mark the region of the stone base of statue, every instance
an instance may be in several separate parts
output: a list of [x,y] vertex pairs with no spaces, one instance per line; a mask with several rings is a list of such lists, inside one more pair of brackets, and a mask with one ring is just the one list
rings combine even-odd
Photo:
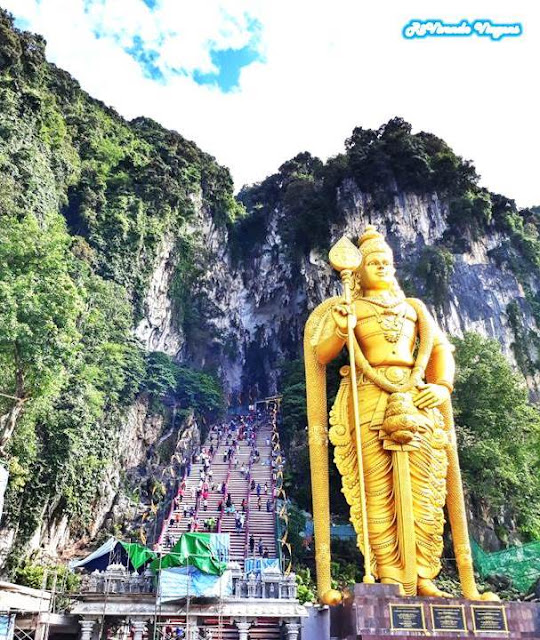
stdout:
[[508,602],[477,602],[461,599],[448,599],[400,596],[396,585],[367,584],[357,584],[343,604],[331,609],[331,631],[330,636],[332,640],[380,640],[391,637],[397,640],[427,636],[431,639],[456,638],[471,638],[487,640],[500,640],[505,637],[513,640],[540,639],[540,603]]

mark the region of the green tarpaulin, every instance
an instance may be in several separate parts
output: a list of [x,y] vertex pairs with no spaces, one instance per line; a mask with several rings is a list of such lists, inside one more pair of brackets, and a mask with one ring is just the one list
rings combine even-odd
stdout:
[[111,537],[97,549],[83,559],[78,560],[74,560],[69,563],[71,568],[83,568],[88,571],[105,571],[110,564],[120,564],[132,570],[139,570],[150,561],[157,557],[156,553],[138,543],[130,543],[119,540],[115,537]]
[[497,552],[487,553],[472,539],[471,544],[473,556],[474,566],[482,578],[492,575],[501,575],[510,578],[514,587],[523,593],[527,592],[540,576],[540,541],[530,543],[505,549]]
[[195,567],[205,573],[217,575],[222,575],[226,568],[226,562],[220,561],[216,546],[216,542],[218,538],[218,534],[205,533],[184,533],[168,554],[161,558],[157,558],[150,564],[150,568],[155,571],[172,567],[189,566]]
[[122,546],[128,555],[129,559],[135,570],[137,570],[149,561],[154,559],[158,556],[156,553],[144,546],[138,543],[127,543],[122,541],[118,541]]

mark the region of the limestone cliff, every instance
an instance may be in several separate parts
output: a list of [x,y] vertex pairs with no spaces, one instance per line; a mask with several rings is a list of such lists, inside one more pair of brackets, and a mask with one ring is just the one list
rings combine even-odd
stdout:
[[[493,227],[476,236],[469,234],[465,248],[457,247],[445,248],[451,224],[448,220],[450,204],[436,193],[419,194],[398,192],[387,207],[374,209],[372,199],[349,178],[338,189],[338,205],[342,211],[340,223],[331,224],[328,245],[345,235],[356,240],[368,223],[376,224],[386,235],[395,252],[398,276],[409,292],[425,300],[445,332],[452,336],[462,337],[465,332],[474,332],[498,340],[506,357],[516,365],[516,343],[520,336],[538,333],[538,327],[533,305],[540,289],[539,271],[532,269],[526,279],[527,295],[524,290],[523,281],[510,266],[512,253],[508,235]],[[198,360],[202,366],[218,344],[222,350],[217,362],[225,383],[232,392],[243,391],[254,396],[276,393],[278,389],[280,362],[300,356],[303,326],[309,312],[326,297],[340,293],[339,280],[329,265],[326,251],[314,248],[299,257],[292,258],[279,229],[287,225],[287,208],[274,209],[268,220],[264,238],[252,248],[248,259],[238,264],[227,250],[230,234],[211,227],[202,231],[201,250],[205,255],[200,294],[208,300],[209,312],[200,314],[200,322],[208,327],[209,344],[199,345]],[[426,264],[426,251],[443,247],[452,263],[444,280],[432,283],[425,271],[434,265]],[[524,369],[531,391],[535,394],[540,383],[540,375],[536,366]],[[530,363],[539,360],[535,341],[524,340],[522,346]],[[518,305],[518,327],[509,311],[510,304]],[[180,354],[191,358],[197,355],[186,344]],[[222,349],[228,343],[236,345],[232,353]]]

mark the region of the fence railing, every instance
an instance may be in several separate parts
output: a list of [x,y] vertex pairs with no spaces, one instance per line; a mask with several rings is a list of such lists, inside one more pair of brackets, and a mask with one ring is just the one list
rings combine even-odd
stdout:
[[82,577],[80,588],[80,593],[126,594],[136,594],[155,593],[154,576],[109,575],[105,573],[94,573],[87,576]]
[[[253,573],[247,576],[242,573],[233,574],[233,598],[279,599],[295,600],[297,596],[297,587],[295,577],[292,573],[287,576],[281,574],[257,575]],[[156,589],[154,576],[113,576],[102,573],[95,573],[87,576],[83,576],[80,587],[80,594],[99,594],[118,595],[141,594],[154,594]]]

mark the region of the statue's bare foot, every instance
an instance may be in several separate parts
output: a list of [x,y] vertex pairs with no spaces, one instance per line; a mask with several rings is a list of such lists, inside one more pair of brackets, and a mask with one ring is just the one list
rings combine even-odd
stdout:
[[320,599],[321,603],[331,606],[335,606],[341,603],[342,599],[342,595],[340,591],[333,589],[329,589],[322,595]]
[[488,591],[481,594],[476,588],[473,592],[464,592],[463,595],[466,599],[476,601],[486,601],[497,602],[501,600],[497,595],[493,593]]
[[418,595],[426,597],[431,597],[452,598],[452,595],[439,589],[431,580],[425,579],[419,579],[417,585]]
[[487,591],[479,595],[479,599],[483,601],[490,601],[495,602],[500,601],[500,599],[495,593]]

